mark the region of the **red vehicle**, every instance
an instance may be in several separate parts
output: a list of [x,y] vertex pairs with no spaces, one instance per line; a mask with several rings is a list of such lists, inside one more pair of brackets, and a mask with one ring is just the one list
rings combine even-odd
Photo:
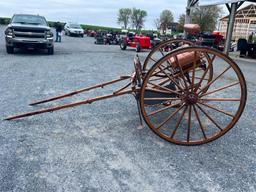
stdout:
[[151,49],[150,37],[145,36],[141,35],[137,35],[133,33],[128,33],[128,35],[122,39],[120,43],[120,47],[122,50],[126,50],[127,46],[131,47],[136,49],[136,52],[140,52],[142,48],[143,49]]
[[214,44],[217,49],[221,51],[224,51],[224,37],[220,32],[214,31],[216,32],[212,32],[212,34],[215,38]]

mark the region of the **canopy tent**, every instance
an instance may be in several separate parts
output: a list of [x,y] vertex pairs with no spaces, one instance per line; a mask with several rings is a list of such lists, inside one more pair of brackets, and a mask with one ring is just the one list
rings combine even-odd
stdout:
[[[190,23],[190,9],[195,6],[199,5],[200,6],[211,6],[216,5],[225,4],[230,13],[229,18],[226,36],[225,48],[225,52],[228,56],[230,48],[232,36],[235,19],[236,12],[237,10],[245,1],[239,0],[188,0],[187,2],[186,15],[185,19],[185,23]],[[256,2],[256,0],[246,0],[249,2]]]

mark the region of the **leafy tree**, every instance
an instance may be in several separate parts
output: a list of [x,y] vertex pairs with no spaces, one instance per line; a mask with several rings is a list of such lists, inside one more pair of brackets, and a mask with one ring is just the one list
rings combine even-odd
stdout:
[[179,20],[178,21],[181,26],[184,26],[185,22],[185,14],[182,14],[179,16]]
[[156,18],[154,21],[155,26],[157,30],[159,30],[161,26],[161,23],[159,18]]
[[210,6],[208,7],[198,7],[192,10],[191,15],[191,22],[194,23],[199,24],[201,28],[201,31],[206,32],[210,32],[215,30],[216,28],[217,22],[222,13],[222,8],[218,6]]
[[132,10],[129,8],[121,8],[123,9],[119,9],[118,18],[118,24],[120,24],[124,26],[124,29],[127,29],[128,23],[129,25]]
[[177,30],[180,32],[184,31],[183,30],[183,27],[185,23],[185,14],[181,14],[179,17],[178,23],[180,24],[177,26]]
[[163,10],[160,15],[160,19],[161,27],[162,27],[164,32],[170,27],[174,20],[172,12],[169,10]]
[[131,18],[132,25],[136,30],[140,30],[144,25],[145,19],[147,15],[147,12],[144,10],[142,10],[134,8],[132,9]]

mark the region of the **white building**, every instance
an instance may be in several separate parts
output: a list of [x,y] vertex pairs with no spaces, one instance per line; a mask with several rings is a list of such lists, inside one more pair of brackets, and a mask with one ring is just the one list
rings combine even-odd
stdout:
[[[249,35],[253,32],[256,32],[256,6],[255,4],[251,4],[237,11],[235,21],[233,32],[232,40],[236,40],[236,41],[240,38],[244,38],[248,39]],[[226,36],[227,27],[228,21],[229,16],[226,16],[220,19],[220,31],[222,34],[222,35]]]

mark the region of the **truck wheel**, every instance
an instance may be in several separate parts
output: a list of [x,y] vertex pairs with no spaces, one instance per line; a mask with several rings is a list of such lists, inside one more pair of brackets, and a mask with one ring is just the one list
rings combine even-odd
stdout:
[[120,44],[121,51],[122,50],[126,50],[127,46],[127,45],[123,40]]
[[136,47],[136,52],[140,52],[141,48],[139,44],[137,44]]
[[48,55],[53,55],[54,53],[54,47],[50,47],[52,48],[48,48]]
[[14,47],[10,46],[6,46],[6,52],[9,54],[13,54],[14,52]]

